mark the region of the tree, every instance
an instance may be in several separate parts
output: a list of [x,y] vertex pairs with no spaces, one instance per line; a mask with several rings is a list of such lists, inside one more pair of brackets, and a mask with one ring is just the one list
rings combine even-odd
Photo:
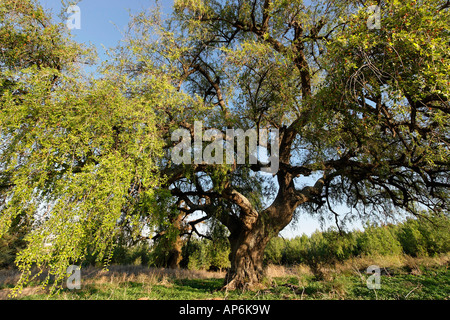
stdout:
[[55,23],[35,0],[8,0],[0,2],[0,62],[2,87],[0,93],[0,191],[2,197],[0,223],[0,237],[10,231],[19,216],[31,226],[25,238],[26,248],[17,254],[16,263],[22,272],[15,294],[31,279],[31,268],[36,267],[39,274],[47,271],[47,282],[53,277],[55,285],[65,278],[68,265],[80,262],[88,254],[94,254],[101,263],[107,264],[119,233],[124,231],[123,225],[127,224],[133,235],[139,234],[152,211],[141,214],[140,207],[155,201],[154,190],[161,182],[156,163],[161,156],[161,146],[153,106],[163,102],[160,95],[170,85],[155,79],[145,82],[149,89],[145,97],[128,97],[126,91],[131,84],[111,73],[104,72],[96,79],[84,78],[80,67],[93,56],[91,52],[71,41],[63,23]]
[[[8,230],[14,218],[23,212],[33,225],[26,238],[27,248],[20,252],[16,261],[23,273],[19,286],[27,281],[33,264],[62,280],[67,265],[84,258],[88,247],[95,248],[99,260],[106,264],[117,234],[123,232],[137,236],[145,226],[156,232],[180,220],[173,213],[190,226],[188,234],[196,233],[196,225],[206,221],[227,227],[230,246],[230,266],[225,279],[225,288],[232,289],[258,286],[264,272],[263,259],[267,243],[304,210],[334,217],[339,229],[344,220],[392,214],[392,206],[418,216],[425,207],[432,212],[448,214],[449,164],[449,104],[448,6],[437,0],[422,2],[389,0],[381,5],[381,30],[367,28],[369,1],[291,1],[277,0],[229,1],[203,0],[175,1],[172,17],[164,21],[157,12],[144,12],[134,17],[124,45],[116,48],[116,59],[103,66],[98,79],[84,79],[77,70],[77,63],[86,59],[87,52],[69,40],[62,25],[53,23],[47,14],[32,0],[11,1],[0,3],[0,65],[2,73],[0,128],[1,147],[0,172],[2,202],[0,222],[0,237]],[[227,158],[217,147],[227,129],[253,130],[262,137],[262,129],[274,129],[266,138],[270,143],[258,146],[268,152],[269,164],[261,160],[251,142],[244,139],[245,161],[239,160],[240,146],[231,150],[236,161],[223,164],[200,161],[180,163],[171,157],[173,149],[181,144],[172,133],[181,128],[186,129],[181,138],[210,140],[211,145],[195,145],[184,149],[188,159],[201,153],[218,160]],[[343,218],[334,210],[337,204],[345,204],[352,210]],[[157,203],[167,203],[169,207],[158,211]]]
[[[121,50],[130,54],[118,65],[125,75],[144,80],[158,72],[165,74],[179,91],[191,96],[194,102],[188,109],[162,110],[159,116],[163,123],[167,150],[176,145],[170,138],[174,129],[185,128],[193,139],[213,128],[219,130],[218,137],[224,136],[226,129],[278,129],[279,155],[272,147],[270,152],[279,162],[279,170],[271,177],[266,174],[268,166],[261,161],[215,165],[205,161],[179,165],[168,156],[160,170],[168,177],[166,186],[175,199],[181,200],[186,219],[194,213],[203,212],[202,221],[209,219],[225,225],[229,231],[231,265],[225,280],[225,288],[231,289],[257,286],[263,274],[263,254],[268,241],[289,224],[300,208],[334,216],[339,227],[343,220],[333,207],[345,203],[351,210],[346,219],[393,215],[392,206],[416,215],[424,207],[435,212],[448,212],[449,163],[449,104],[448,6],[439,1],[382,1],[381,29],[370,30],[367,26],[369,1],[313,1],[309,4],[299,1],[230,1],[192,0],[175,2],[172,16],[165,21],[155,12],[137,14],[132,23],[127,44]],[[196,132],[195,120],[201,120],[205,131]],[[186,150],[195,154],[202,145]]]

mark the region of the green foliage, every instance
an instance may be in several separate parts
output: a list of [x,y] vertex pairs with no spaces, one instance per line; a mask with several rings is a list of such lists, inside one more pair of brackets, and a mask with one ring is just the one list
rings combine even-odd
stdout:
[[364,232],[358,239],[358,244],[361,254],[370,255],[379,255],[383,256],[392,255],[398,255],[402,253],[402,247],[400,243],[397,239],[394,229],[387,226],[378,227],[373,225],[368,225]]
[[285,240],[280,237],[275,237],[271,239],[266,247],[264,255],[265,262],[268,263],[276,264],[280,265],[284,263],[285,251]]
[[212,226],[211,239],[213,240],[209,242],[208,251],[209,249],[210,264],[209,269],[217,270],[221,270],[230,267],[229,255],[230,253],[230,247],[229,242],[227,238],[227,230],[221,223],[217,223]]
[[[0,225],[0,238],[6,234],[19,214],[32,226],[24,239],[28,245],[16,255],[16,264],[22,272],[15,294],[30,280],[31,268],[37,267],[40,273],[47,272],[47,280],[55,276],[55,286],[65,278],[67,265],[80,262],[88,255],[95,255],[99,263],[107,265],[123,225],[127,223],[133,237],[141,231],[143,221],[137,211],[141,197],[151,198],[161,179],[156,169],[162,146],[153,105],[159,103],[165,85],[153,78],[154,91],[149,90],[146,97],[128,97],[125,88],[134,85],[124,79],[105,74],[100,79],[85,79],[75,63],[82,61],[83,51],[66,38],[63,24],[54,24],[49,15],[33,2],[25,1],[8,1],[0,3],[1,45],[10,48],[0,55],[2,82],[7,84],[0,97],[0,159],[1,167],[0,176],[7,187],[0,190],[4,203],[1,208]],[[26,52],[35,50],[22,45],[25,38],[32,44],[42,43],[42,53],[26,55]],[[43,36],[47,32],[53,32],[48,39]],[[40,59],[49,59],[46,64]],[[13,38],[5,35],[14,34]]]
[[141,265],[148,266],[151,260],[150,251],[151,249],[147,242],[143,242],[138,244],[131,247],[124,245],[115,247],[112,256],[111,260],[111,264],[122,265]]
[[[53,22],[51,17],[42,7],[37,0],[3,0],[0,6],[0,19],[2,27],[0,30],[0,41],[2,49],[1,53],[2,69],[14,69],[18,70],[34,66],[41,68],[48,68],[60,70],[66,70],[71,67],[71,61],[86,62],[90,60],[94,56],[79,44],[69,40],[69,35],[67,29],[63,23],[57,24]],[[7,78],[2,74],[0,79],[7,82]],[[82,51],[83,55],[79,55]]]
[[26,220],[24,219],[24,215],[18,215],[11,224],[11,226],[7,232],[4,237],[0,238],[0,268],[8,268],[13,267],[16,256],[19,251],[25,248],[26,244],[24,240],[25,235],[29,231],[30,227]]
[[399,240],[405,253],[412,256],[417,256],[428,255],[432,256],[444,252],[448,252],[450,249],[450,220],[440,217],[435,217],[427,216],[428,220],[426,221],[420,221],[413,219],[409,219],[399,228],[397,232]]
[[221,270],[229,267],[230,263],[228,258],[230,250],[228,240],[224,239],[216,239],[213,241],[206,239],[191,238],[189,242],[183,247],[183,259],[181,262],[181,266],[193,270]]
[[[337,36],[327,44],[327,55],[325,59],[327,74],[317,95],[319,105],[316,124],[324,128],[320,133],[320,144],[316,143],[318,154],[327,147],[335,150],[336,158],[348,154],[351,164],[361,160],[366,166],[355,177],[347,176],[328,189],[338,202],[346,194],[348,206],[357,206],[357,199],[361,200],[361,212],[372,211],[377,207],[384,207],[380,212],[389,212],[392,204],[415,214],[422,209],[419,204],[424,204],[437,212],[448,210],[448,179],[450,151],[446,137],[449,129],[450,67],[448,19],[448,9],[440,9],[443,2],[438,0],[422,1],[411,0],[405,1],[388,0],[381,3],[381,30],[368,30],[366,24],[368,17],[366,8],[361,8],[355,13],[342,17],[342,21],[349,21]],[[377,163],[378,172],[368,183],[362,178],[371,173],[370,165]],[[406,187],[410,181],[415,187]],[[428,201],[433,197],[439,201]]]
[[170,224],[166,230],[165,228],[165,234],[153,242],[150,252],[150,258],[149,265],[159,267],[174,267],[169,263],[173,263],[173,259],[178,259],[180,258],[173,256],[178,254],[181,249],[184,240],[179,237],[180,230],[178,230],[171,225]]
[[191,239],[185,248],[183,256],[186,256],[187,263],[186,267],[191,270],[206,270],[209,268],[211,259],[209,258],[208,242],[197,239]]

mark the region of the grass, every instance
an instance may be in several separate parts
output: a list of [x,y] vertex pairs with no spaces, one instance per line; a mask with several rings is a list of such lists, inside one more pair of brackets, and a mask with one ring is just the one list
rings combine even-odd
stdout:
[[[82,289],[73,291],[66,289],[53,296],[48,296],[43,290],[33,286],[26,288],[25,292],[17,299],[108,300],[136,300],[140,299],[159,300],[206,300],[210,299],[251,300],[269,300],[300,299],[304,300],[339,299],[437,299],[441,300],[450,298],[450,275],[448,268],[450,254],[432,258],[391,257],[373,258],[360,258],[347,261],[332,268],[323,269],[322,279],[318,279],[305,265],[299,265],[290,267],[278,266],[268,266],[267,276],[263,280],[262,289],[255,291],[220,291],[225,273],[200,271],[156,269],[139,266],[112,266],[109,271],[87,268],[82,270]],[[367,289],[365,269],[372,264],[379,265],[383,270],[381,278],[381,289]],[[0,274],[0,299],[5,298],[19,275],[11,271],[2,270]]]

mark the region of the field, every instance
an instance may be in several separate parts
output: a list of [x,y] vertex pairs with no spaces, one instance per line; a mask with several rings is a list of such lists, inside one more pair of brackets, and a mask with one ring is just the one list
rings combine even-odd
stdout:
[[[36,281],[16,299],[33,300],[46,299],[69,300],[224,300],[320,300],[339,299],[366,300],[371,299],[388,300],[420,299],[429,300],[448,300],[450,296],[450,274],[448,270],[450,255],[446,254],[435,257],[414,258],[407,256],[401,256],[373,258],[356,258],[337,265],[333,268],[324,269],[322,278],[318,279],[305,265],[299,265],[288,267],[269,264],[267,274],[259,290],[225,291],[220,290],[225,273],[189,270],[175,270],[152,268],[140,266],[111,266],[108,271],[89,267],[82,270],[82,288],[78,290],[63,289],[58,294],[49,296],[45,290],[41,289]],[[10,270],[0,270],[0,299],[9,299],[8,294],[19,276],[17,272]],[[380,289],[367,289],[366,280],[369,275],[365,273],[367,265],[377,264],[382,268]]]

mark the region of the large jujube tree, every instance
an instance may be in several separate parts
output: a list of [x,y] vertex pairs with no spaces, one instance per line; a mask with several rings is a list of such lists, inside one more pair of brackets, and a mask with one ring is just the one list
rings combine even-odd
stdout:
[[[200,211],[204,216],[190,221],[191,227],[206,220],[214,220],[228,227],[231,250],[230,258],[231,266],[225,280],[225,288],[233,289],[258,284],[263,274],[263,254],[268,241],[291,222],[295,214],[302,208],[334,217],[338,226],[345,221],[334,209],[340,203],[350,208],[344,219],[390,216],[401,211],[416,215],[425,208],[433,212],[447,211],[449,179],[448,100],[449,67],[448,4],[438,1],[387,1],[381,4],[380,29],[369,28],[367,21],[373,18],[368,8],[373,2],[331,1],[216,1],[175,1],[172,15],[164,21],[156,12],[144,13],[135,17],[126,48],[133,53],[126,63],[132,76],[146,78],[158,69],[163,71],[180,91],[201,99],[199,107],[183,111],[183,120],[177,120],[179,110],[166,112],[164,119],[176,128],[183,127],[190,131],[194,139],[194,120],[202,120],[205,129],[216,128],[224,132],[230,128],[254,129],[271,128],[279,130],[279,170],[271,177],[260,173],[268,166],[261,162],[241,164],[212,165],[205,162],[188,165],[176,166],[169,159],[163,171],[168,177],[167,185],[185,219]],[[169,141],[166,146],[169,150],[174,144]]]

